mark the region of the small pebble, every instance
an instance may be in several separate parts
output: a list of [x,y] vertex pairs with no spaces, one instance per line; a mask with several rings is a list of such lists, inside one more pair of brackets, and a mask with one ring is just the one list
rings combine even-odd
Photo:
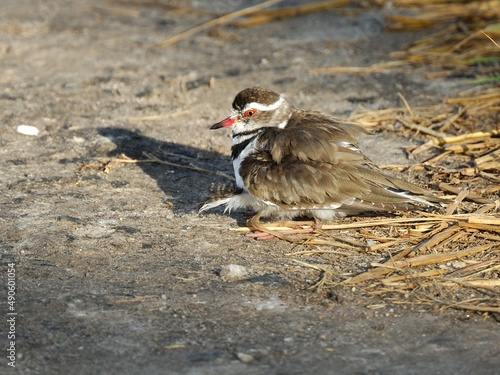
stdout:
[[244,353],[239,353],[238,352],[237,357],[240,361],[244,363],[248,363],[254,360],[254,357],[251,355]]
[[37,136],[39,133],[39,129],[34,126],[26,125],[19,125],[16,130],[20,133],[26,135]]
[[220,277],[221,277],[225,279],[238,279],[246,276],[248,273],[247,269],[243,266],[235,264],[229,264],[223,266],[220,272]]

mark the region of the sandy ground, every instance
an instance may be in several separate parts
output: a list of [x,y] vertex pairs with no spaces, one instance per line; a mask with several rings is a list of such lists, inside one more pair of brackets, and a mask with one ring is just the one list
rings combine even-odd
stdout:
[[[8,365],[7,288],[2,289],[1,373],[46,374],[500,374],[499,332],[496,320],[461,311],[420,309],[416,306],[367,308],[367,297],[354,288],[333,294],[308,291],[319,275],[293,262],[288,255],[295,246],[283,241],[256,241],[230,230],[246,222],[242,213],[227,215],[217,211],[201,216],[196,211],[227,179],[215,171],[231,175],[229,132],[210,132],[207,127],[226,116],[235,93],[256,84],[284,93],[294,105],[346,117],[361,110],[401,105],[396,94],[401,91],[412,104],[434,104],[460,90],[460,81],[425,80],[420,72],[364,76],[311,76],[309,68],[333,65],[364,65],[383,60],[386,54],[417,38],[414,33],[393,33],[383,30],[383,12],[353,11],[327,12],[248,29],[222,28],[216,33],[202,33],[174,46],[159,48],[154,44],[211,18],[152,7],[113,7],[98,1],[0,1],[0,145],[0,236],[3,285],[7,285],[8,264],[16,264],[15,370]],[[401,147],[414,141],[378,132],[364,141],[367,153],[379,162],[409,163]],[[143,159],[145,151],[172,163],[208,169],[210,173],[154,163],[112,164],[105,173],[102,166],[118,154]],[[243,6],[238,0],[194,3],[201,10],[219,14]],[[15,129],[22,124],[35,126],[41,131],[38,136],[21,135]],[[244,267],[245,275],[235,279],[230,264]]]

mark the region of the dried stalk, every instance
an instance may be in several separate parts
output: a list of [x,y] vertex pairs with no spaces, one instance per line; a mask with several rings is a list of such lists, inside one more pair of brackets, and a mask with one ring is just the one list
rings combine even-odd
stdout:
[[271,6],[284,0],[269,0],[262,3],[228,14],[224,15],[220,17],[197,26],[185,31],[161,42],[157,43],[157,47],[164,47],[172,45],[189,38],[199,33],[210,29],[214,27],[224,25],[237,18],[242,17],[257,11]]

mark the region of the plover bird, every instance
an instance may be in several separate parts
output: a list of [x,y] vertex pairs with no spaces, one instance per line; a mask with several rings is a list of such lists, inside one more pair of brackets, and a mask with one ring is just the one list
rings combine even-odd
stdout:
[[232,128],[232,158],[236,183],[241,192],[230,197],[207,203],[201,208],[200,212],[225,204],[227,211],[244,208],[256,211],[259,217],[271,217],[279,219],[292,219],[298,217],[309,217],[321,222],[335,218],[361,214],[365,212],[385,212],[416,209],[422,206],[432,207],[445,201],[435,196],[427,190],[416,185],[381,172],[358,148],[357,138],[367,133],[359,126],[343,122],[326,114],[294,108],[280,94],[264,88],[252,87],[239,92],[232,103],[232,111],[229,117],[214,125],[209,129]]

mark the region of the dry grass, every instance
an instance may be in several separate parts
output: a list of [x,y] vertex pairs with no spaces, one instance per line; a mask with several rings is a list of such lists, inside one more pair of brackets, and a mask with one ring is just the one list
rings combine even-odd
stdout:
[[357,289],[362,295],[374,297],[379,303],[382,298],[385,304],[401,303],[472,310],[484,313],[500,313],[500,216],[497,212],[498,202],[485,205],[468,205],[469,209],[474,207],[476,211],[461,214],[405,213],[406,217],[369,219],[365,218],[344,218],[340,224],[323,225],[320,231],[313,230],[311,222],[290,222],[268,225],[251,223],[250,228],[238,228],[237,231],[264,230],[282,239],[301,244],[289,255],[297,265],[318,272],[318,281],[310,288],[322,291],[330,291],[340,288]]
[[291,18],[302,16],[308,14],[329,11],[344,7],[350,4],[351,0],[327,0],[325,1],[317,1],[315,2],[297,6],[285,8],[269,10],[263,10],[254,12],[247,14],[246,20],[234,23],[235,26],[240,27],[251,27],[260,25],[266,23]]
[[[445,2],[437,0],[417,0],[413,1],[398,1],[395,6],[385,13],[388,24],[387,28],[394,31],[413,30],[439,26],[438,30],[427,37],[417,41],[403,51],[395,52],[390,55],[394,60],[380,63],[365,67],[354,67],[336,66],[310,69],[311,74],[361,74],[407,72],[414,71],[415,68],[424,67],[426,78],[449,77],[477,77],[470,83],[484,83],[499,82],[498,64],[500,60],[499,45],[497,41],[500,36],[500,1],[470,1],[466,2],[452,1]],[[372,2],[379,6],[387,5],[387,1],[380,0]]]
[[500,182],[499,178],[496,174],[500,169],[500,129],[497,124],[500,113],[500,93],[496,87],[492,87],[483,90],[477,95],[471,94],[461,97],[447,98],[443,104],[432,107],[412,108],[402,96],[405,107],[366,112],[353,116],[349,120],[367,127],[383,128],[388,131],[404,132],[409,137],[427,137],[426,142],[410,151],[412,156],[424,153],[431,154],[422,166],[436,170],[435,179],[441,181],[445,180],[455,184],[459,183],[463,185],[463,178],[473,179],[482,178],[492,182]]

